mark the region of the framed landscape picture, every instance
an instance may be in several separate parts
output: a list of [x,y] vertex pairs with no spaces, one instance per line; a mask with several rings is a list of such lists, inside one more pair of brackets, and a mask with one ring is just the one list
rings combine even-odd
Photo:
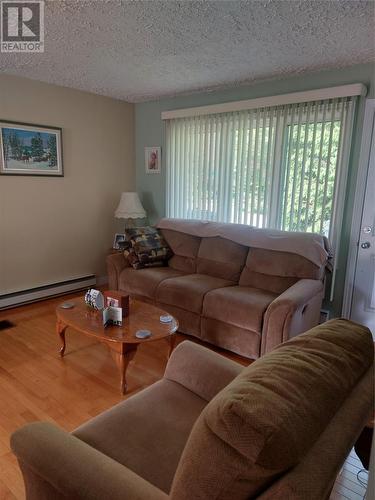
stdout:
[[145,168],[147,174],[159,174],[161,171],[161,147],[145,147]]
[[62,143],[62,130],[61,128],[4,121],[0,121],[0,174],[11,175],[63,176]]

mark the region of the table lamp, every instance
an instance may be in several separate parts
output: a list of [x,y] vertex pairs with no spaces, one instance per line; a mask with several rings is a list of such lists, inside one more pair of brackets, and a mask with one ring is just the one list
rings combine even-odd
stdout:
[[142,219],[146,217],[146,213],[140,201],[138,194],[135,192],[122,192],[120,202],[115,212],[115,217],[118,218],[126,219],[125,228],[135,227],[135,219]]

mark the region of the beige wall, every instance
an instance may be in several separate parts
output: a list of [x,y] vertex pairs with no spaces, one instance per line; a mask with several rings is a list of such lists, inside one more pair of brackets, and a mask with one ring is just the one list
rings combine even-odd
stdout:
[[64,178],[15,176],[0,175],[0,294],[8,293],[75,278],[88,274],[105,275],[105,257],[112,244],[114,232],[120,227],[113,215],[122,191],[135,189],[134,142],[134,105],[88,93],[41,83],[22,78],[0,75],[0,119],[63,127],[63,157],[65,174]]

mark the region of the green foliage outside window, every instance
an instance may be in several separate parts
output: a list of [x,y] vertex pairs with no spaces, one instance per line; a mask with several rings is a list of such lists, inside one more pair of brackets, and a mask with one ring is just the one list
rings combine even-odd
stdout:
[[283,230],[317,232],[328,235],[331,221],[336,171],[337,158],[340,135],[340,121],[311,124],[305,124],[300,127],[298,136],[298,126],[289,126],[286,135],[284,155],[282,193],[280,211],[280,225]]

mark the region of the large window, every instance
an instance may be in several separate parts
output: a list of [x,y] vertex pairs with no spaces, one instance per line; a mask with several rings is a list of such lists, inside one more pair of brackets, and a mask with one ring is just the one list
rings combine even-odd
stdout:
[[339,98],[232,112],[210,114],[166,120],[167,176],[167,215],[175,217],[231,222],[296,231],[320,232],[332,239],[337,210],[340,189],[345,183],[344,160],[349,150],[354,102],[353,98]]

